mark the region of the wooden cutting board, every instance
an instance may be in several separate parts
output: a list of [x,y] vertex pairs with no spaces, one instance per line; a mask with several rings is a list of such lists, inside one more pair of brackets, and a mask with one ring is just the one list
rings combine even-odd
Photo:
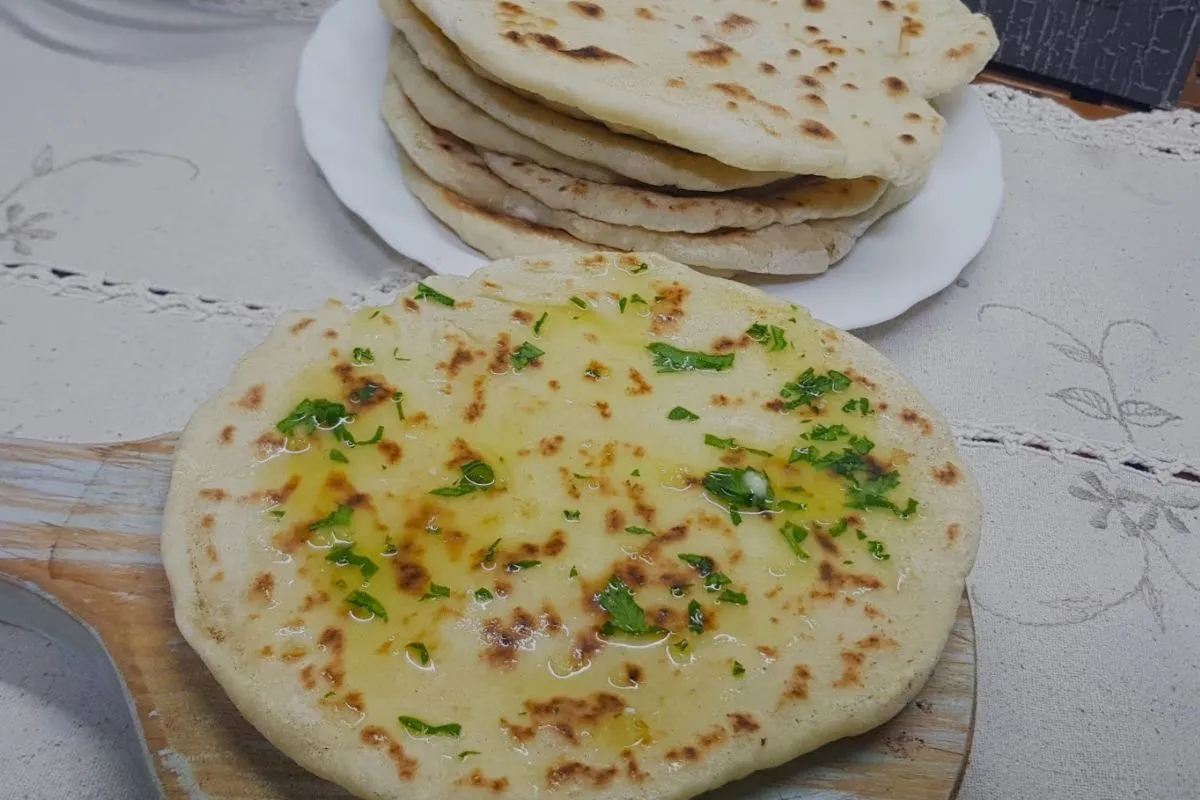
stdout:
[[[0,438],[0,620],[40,631],[75,648],[103,653],[115,668],[144,741],[147,765],[167,799],[251,800],[347,798],[348,794],[302,770],[279,752],[242,718],[174,626],[168,586],[159,555],[160,521],[176,437],[172,435],[123,444],[67,445]],[[889,723],[865,735],[843,741],[705,796],[709,800],[883,800],[938,800],[955,796],[970,748],[975,704],[975,645],[970,605],[964,596],[951,637],[931,679],[918,698]]]

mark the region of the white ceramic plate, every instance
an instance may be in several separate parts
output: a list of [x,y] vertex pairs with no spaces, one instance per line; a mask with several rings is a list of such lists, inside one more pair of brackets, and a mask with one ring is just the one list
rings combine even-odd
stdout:
[[[941,152],[924,189],[913,201],[875,225],[844,259],[823,275],[805,278],[750,277],[746,280],[768,292],[808,308],[818,318],[843,329],[859,328],[889,320],[949,285],[986,242],[1001,204],[1003,185],[999,142],[974,91],[965,89],[935,103],[947,121]],[[488,261],[466,245],[426,211],[404,184],[396,156],[396,144],[378,113],[392,29],[374,0],[341,0],[325,14],[302,54],[295,97],[306,147],[341,201],[370,225],[388,245],[439,273],[465,275]]]

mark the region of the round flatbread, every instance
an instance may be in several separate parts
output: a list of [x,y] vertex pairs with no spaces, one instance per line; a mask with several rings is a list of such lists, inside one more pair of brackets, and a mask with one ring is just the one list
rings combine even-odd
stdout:
[[266,342],[243,359],[228,385],[194,415],[179,442],[163,524],[163,554],[179,628],[250,723],[299,764],[363,797],[426,800],[454,796],[684,799],[881,723],[900,710],[925,682],[946,641],[977,545],[980,517],[978,494],[944,421],[884,358],[860,341],[752,288],[707,277],[653,255],[599,254],[518,259],[493,264],[466,278],[432,277],[384,308],[353,311],[340,305],[283,316]]
[[[559,228],[575,238],[616,249],[654,251],[689,265],[711,269],[774,274],[818,274],[845,256],[874,222],[916,195],[920,185],[890,186],[879,201],[866,211],[853,216],[794,225],[775,224],[756,230],[724,230],[706,234],[670,233],[608,223],[546,206],[528,193],[516,189],[492,173],[476,150],[446,133],[432,128],[422,119],[393,82],[384,87],[384,115],[403,150],[429,178],[480,207],[547,228]],[[470,220],[443,220],[452,227],[458,222],[469,226]]]
[[421,64],[451,90],[492,118],[519,133],[575,159],[600,165],[612,171],[649,185],[677,187],[688,190],[717,192],[762,185],[793,176],[792,172],[756,172],[739,169],[707,157],[668,145],[614,132],[601,124],[568,116],[482,77],[464,60],[453,45],[407,0],[381,0],[381,6],[389,19],[402,33],[408,48],[415,52]]
[[[643,131],[661,141],[745,170],[850,178],[872,175],[901,185],[920,178],[941,146],[937,113],[910,83],[909,70],[928,59],[926,45],[912,44],[910,58],[902,57],[903,36],[915,37],[920,22],[891,1],[851,3],[820,0],[749,7],[743,2],[696,3],[674,0],[650,5],[624,0],[597,3],[554,0],[493,1],[482,6],[474,0],[415,0],[415,4],[468,60],[495,80],[581,111],[618,128]],[[980,46],[961,59],[940,58],[938,68],[952,75],[944,81],[958,86],[969,81]],[[962,20],[977,21],[958,0],[929,0],[924,4]],[[945,46],[960,44],[959,28],[939,19],[936,32],[953,31]]]

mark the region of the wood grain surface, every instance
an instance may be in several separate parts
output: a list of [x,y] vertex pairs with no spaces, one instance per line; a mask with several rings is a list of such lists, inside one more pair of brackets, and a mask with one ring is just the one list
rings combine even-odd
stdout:
[[[63,445],[0,438],[0,619],[33,628],[77,648],[99,649],[114,665],[145,741],[148,764],[166,798],[331,800],[349,795],[304,771],[280,753],[243,719],[174,626],[168,587],[159,556],[160,515],[167,490],[175,436],[121,444],[105,445]],[[704,796],[709,799],[812,800],[835,797],[841,800],[938,800],[955,796],[970,747],[975,703],[975,647],[970,607],[964,596],[954,628],[934,674],[917,699],[890,722],[866,735],[842,741]]]

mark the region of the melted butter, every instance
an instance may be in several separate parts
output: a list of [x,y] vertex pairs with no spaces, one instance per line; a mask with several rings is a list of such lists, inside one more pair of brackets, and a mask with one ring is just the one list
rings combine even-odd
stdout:
[[[300,533],[356,494],[370,498],[356,507],[349,526],[315,537],[293,551],[312,590],[328,592],[336,621],[344,629],[346,681],[336,695],[364,694],[365,710],[341,709],[338,718],[367,720],[399,734],[397,715],[417,716],[431,724],[470,720],[461,740],[405,740],[406,747],[446,754],[466,748],[495,752],[512,745],[499,719],[519,724],[526,700],[617,694],[628,708],[582,731],[587,745],[609,760],[626,747],[648,745],[680,730],[694,703],[682,700],[669,676],[701,675],[735,698],[752,681],[729,678],[731,660],[758,665],[754,645],[779,640],[778,617],[799,614],[822,559],[883,575],[890,565],[870,559],[852,528],[837,539],[838,556],[830,557],[809,537],[806,561],[794,556],[778,530],[785,520],[827,529],[848,514],[858,514],[869,531],[878,513],[845,509],[845,480],[805,464],[785,463],[805,426],[793,415],[762,418],[761,404],[816,360],[799,355],[820,345],[780,319],[797,348],[768,356],[756,345],[736,353],[757,375],[753,381],[708,374],[656,374],[646,349],[651,309],[630,304],[622,316],[609,295],[589,294],[587,311],[567,305],[519,307],[534,319],[549,314],[539,334],[516,321],[506,327],[513,350],[526,340],[546,352],[539,366],[497,374],[489,368],[496,339],[465,326],[408,340],[399,306],[388,313],[401,319],[390,325],[362,311],[337,346],[341,357],[311,368],[292,385],[292,403],[311,397],[345,402],[344,386],[331,367],[346,360],[351,346],[371,347],[376,362],[355,369],[403,392],[404,422],[390,400],[360,413],[350,429],[363,440],[379,425],[403,453],[393,464],[386,446],[343,447],[325,432],[310,437],[307,447],[260,464],[261,487],[276,488],[297,476],[300,480],[274,530]],[[601,589],[614,568],[634,562],[650,573],[667,570],[686,575],[691,586],[684,597],[673,597],[667,584],[642,586],[635,598],[648,615],[662,607],[671,611],[670,633],[655,639],[616,638],[597,652],[578,658],[574,643],[604,620],[588,604],[586,587]],[[731,454],[703,444],[703,435],[732,436],[773,456],[739,455],[735,463],[763,471],[779,499],[805,503],[804,511],[744,515],[743,525],[734,528],[726,508],[703,493],[696,481]],[[453,460],[459,438],[496,472],[492,490],[455,498],[429,495],[461,478]],[[750,605],[721,604],[676,554],[709,554]],[[408,358],[431,349],[444,364],[458,344],[472,351],[472,361],[455,377]],[[380,567],[366,580],[357,567],[328,563],[329,547],[343,541]],[[688,525],[688,538],[651,553],[652,539],[625,533],[626,526],[646,527],[661,535],[674,525]],[[844,414],[834,402],[820,421],[871,435],[871,420]],[[342,602],[355,590],[367,592],[387,610],[386,622]],[[486,386],[486,410],[478,424],[463,421],[476,378]],[[764,387],[760,396],[729,408],[716,403],[716,394],[751,385]],[[700,601],[711,624],[702,635],[686,630],[688,601]],[[679,404],[700,415],[698,422],[668,422],[665,412]],[[653,297],[644,280],[624,277],[621,292]],[[449,598],[420,599],[433,583],[450,588]],[[400,565],[415,567],[427,580],[403,580]],[[498,540],[495,563],[480,565],[481,553]],[[420,663],[409,643],[426,646],[431,663]],[[629,680],[628,664],[640,665],[648,678]],[[600,380],[587,376],[593,360],[601,363]],[[347,454],[346,465],[329,459],[334,448]],[[519,570],[507,565],[520,560],[542,562]],[[637,396],[640,380],[653,385],[652,393]],[[563,510],[580,510],[579,522],[565,520]],[[639,515],[638,503],[653,509],[651,520]],[[492,601],[477,601],[479,588],[492,592]],[[496,656],[500,636],[512,652]],[[553,734],[539,734],[538,742],[554,744]],[[823,451],[844,443],[818,442]],[[854,388],[837,399],[866,393]],[[778,584],[777,600],[764,594]],[[672,647],[686,638],[686,652]],[[786,646],[804,647],[795,636]]]

